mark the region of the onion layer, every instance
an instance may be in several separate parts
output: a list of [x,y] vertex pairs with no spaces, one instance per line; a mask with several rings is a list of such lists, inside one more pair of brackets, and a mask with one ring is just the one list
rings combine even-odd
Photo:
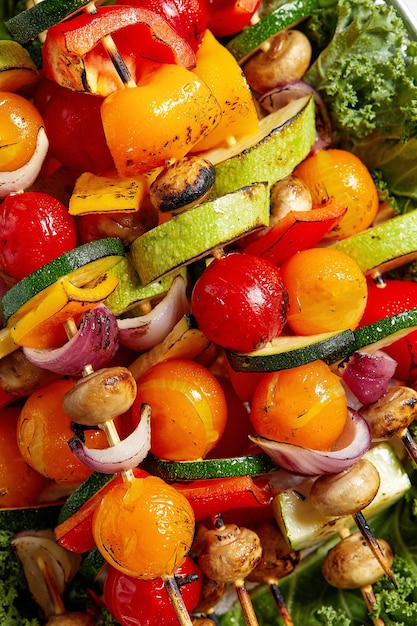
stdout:
[[107,365],[118,350],[118,331],[117,320],[111,311],[103,303],[88,311],[75,335],[63,346],[55,349],[37,349],[24,347],[23,352],[29,361],[37,366],[62,375],[78,376],[82,374],[83,368],[87,365],[91,365],[95,371]]
[[369,448],[371,444],[371,435],[369,427],[363,417],[356,411],[348,408],[348,418],[343,432],[330,451],[321,451],[303,447],[289,443],[275,441],[262,436],[250,436],[251,440],[259,446],[281,468],[306,476],[337,473],[351,467]]
[[4,198],[10,193],[19,192],[28,188],[34,183],[41,169],[49,148],[49,142],[44,128],[40,127],[38,132],[35,149],[29,161],[16,170],[9,172],[0,172],[0,198]]
[[78,435],[71,438],[68,443],[75,456],[88,467],[95,471],[107,474],[117,473],[118,472],[131,469],[139,465],[145,458],[150,450],[151,442],[151,430],[150,426],[151,412],[150,406],[146,404],[142,406],[141,418],[135,430],[127,437],[115,445],[104,449],[91,449],[87,447]]
[[185,314],[189,312],[189,304],[186,295],[186,285],[184,280],[181,276],[177,276],[173,282],[169,290],[163,299],[146,315],[118,320],[119,336],[119,344],[132,350],[141,352],[148,350],[161,342],[183,316]]
[[305,96],[309,94],[313,94],[316,102],[316,125],[318,137],[312,149],[312,152],[328,147],[332,139],[332,125],[328,111],[323,99],[316,89],[307,83],[301,80],[297,80],[278,87],[265,94],[259,99],[259,103],[263,109],[270,113],[282,108],[294,100]]
[[381,352],[373,354],[358,352],[354,352],[344,367],[342,377],[345,383],[356,397],[363,404],[369,404],[375,402],[386,393],[389,384],[395,372],[397,362],[388,355]]

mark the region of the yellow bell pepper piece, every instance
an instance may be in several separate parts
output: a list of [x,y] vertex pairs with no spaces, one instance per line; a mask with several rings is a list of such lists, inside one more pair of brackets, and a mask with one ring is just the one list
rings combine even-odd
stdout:
[[79,215],[97,212],[131,212],[138,211],[148,190],[148,181],[146,176],[139,176],[132,178],[124,178],[97,176],[88,172],[86,172],[80,175],[76,181],[72,195],[69,202],[69,213],[72,215]]
[[0,329],[0,359],[13,352],[20,347],[14,342],[11,335],[10,329],[6,328]]
[[91,284],[81,288],[74,285],[67,276],[62,277],[52,285],[42,292],[43,297],[38,299],[37,305],[17,320],[11,325],[12,317],[9,321],[11,337],[17,345],[41,349],[57,347],[65,342],[67,338],[64,324],[70,320],[74,320],[77,324],[87,311],[106,299],[114,291],[118,283],[117,277],[110,273],[106,273],[98,278]]

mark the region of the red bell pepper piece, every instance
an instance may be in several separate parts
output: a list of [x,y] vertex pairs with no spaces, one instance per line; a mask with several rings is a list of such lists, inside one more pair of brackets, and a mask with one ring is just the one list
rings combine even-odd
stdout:
[[94,14],[82,13],[67,21],[59,23],[48,29],[46,38],[42,48],[43,68],[45,76],[63,86],[78,91],[86,91],[105,96],[121,86],[124,77],[118,75],[107,51],[102,42],[106,36],[111,35],[118,51],[135,82],[142,76],[150,71],[155,64],[166,63],[178,64],[190,69],[195,67],[196,57],[189,43],[178,34],[160,15],[148,9],[129,6],[100,6]]
[[268,483],[255,482],[251,476],[239,476],[230,478],[218,479],[197,480],[187,483],[177,483],[173,485],[187,498],[193,509],[196,522],[232,510],[265,507],[271,503],[272,493]]
[[[233,478],[200,480],[173,484],[189,501],[193,509],[196,521],[234,510],[259,508],[268,506],[271,502],[272,494],[268,482],[255,482],[251,476],[238,476]],[[89,551],[95,547],[92,529],[93,516],[103,497],[113,486],[123,479],[118,475],[112,479],[97,492],[70,517],[55,528],[55,534],[57,541],[60,545],[73,552],[82,553]],[[144,471],[136,468],[134,472],[136,477],[143,477],[147,475]]]
[[302,250],[309,249],[320,241],[341,219],[348,209],[339,203],[334,197],[330,197],[325,204],[307,211],[291,211],[277,222],[262,235],[255,239],[245,247],[244,252],[248,254],[259,256],[279,266],[291,255]]
[[216,37],[223,37],[235,34],[250,24],[252,18],[260,6],[261,0],[205,0],[208,14],[207,26],[213,33]]

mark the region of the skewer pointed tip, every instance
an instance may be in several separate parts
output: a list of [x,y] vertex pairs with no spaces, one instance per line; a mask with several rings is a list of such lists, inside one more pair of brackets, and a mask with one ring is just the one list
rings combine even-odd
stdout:
[[356,524],[363,537],[377,559],[395,589],[399,589],[385,555],[362,513],[360,511],[353,515]]

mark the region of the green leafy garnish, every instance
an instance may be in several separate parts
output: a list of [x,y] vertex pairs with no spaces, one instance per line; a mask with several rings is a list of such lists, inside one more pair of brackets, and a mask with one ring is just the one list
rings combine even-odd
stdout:
[[417,42],[411,41],[404,24],[393,8],[383,4],[374,5],[373,0],[339,0],[336,29],[330,44],[322,51],[304,78],[321,93],[330,111],[336,145],[353,152],[363,160],[370,170],[374,170],[382,176],[403,212],[417,207]]

